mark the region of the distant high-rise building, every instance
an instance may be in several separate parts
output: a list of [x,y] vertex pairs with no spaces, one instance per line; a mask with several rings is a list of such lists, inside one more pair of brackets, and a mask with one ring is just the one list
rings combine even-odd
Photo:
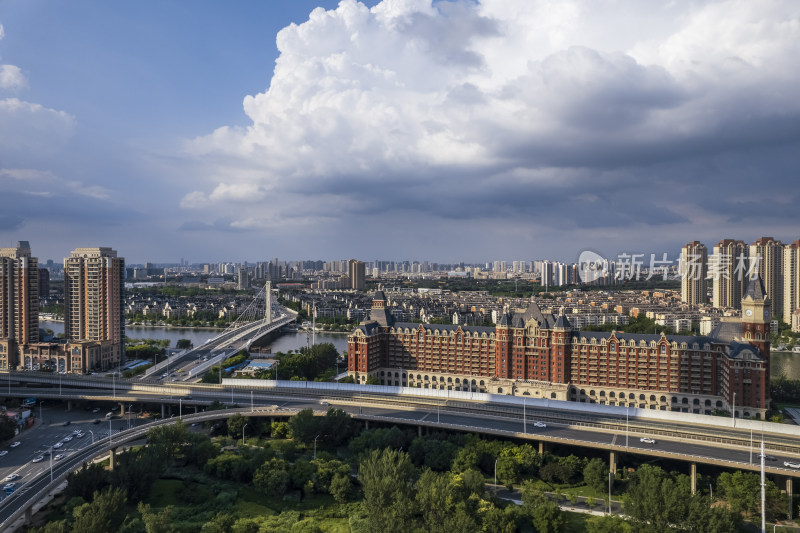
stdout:
[[744,241],[728,239],[722,239],[713,249],[713,255],[710,262],[709,276],[712,280],[712,305],[717,308],[723,308],[740,309],[742,296],[747,286],[749,277],[748,272],[749,265],[748,256],[749,248]]
[[692,305],[699,305],[707,302],[707,283],[706,279],[708,266],[708,256],[706,246],[698,241],[693,241],[683,247],[680,259],[681,285],[681,297],[683,302]]
[[240,267],[238,270],[238,290],[245,290],[250,287],[250,283],[248,269],[245,267]]
[[783,275],[784,283],[783,306],[783,320],[788,323],[791,323],[792,317],[796,310],[800,309],[800,240],[796,240],[784,248],[784,260]]
[[39,291],[40,297],[48,297],[50,288],[50,271],[46,268],[38,268],[39,278]]
[[753,266],[754,274],[757,266],[757,273],[763,281],[766,292],[771,302],[770,311],[774,317],[784,312],[783,305],[784,290],[783,283],[783,269],[784,265],[783,256],[784,244],[770,237],[763,237],[756,240],[750,247],[750,261]]
[[16,367],[19,362],[19,346],[39,342],[39,284],[38,259],[31,256],[30,244],[26,241],[20,241],[15,248],[0,248],[0,368],[5,370]]
[[365,263],[355,259],[350,259],[348,262],[348,277],[350,281],[350,288],[357,290],[363,290],[365,287]]
[[549,289],[549,287],[553,284],[554,270],[554,264],[549,261],[541,261],[541,279],[540,283],[545,289]]
[[65,336],[68,341],[99,341],[101,348],[100,357],[92,362],[93,366],[103,369],[111,368],[121,363],[124,356],[125,326],[124,317],[124,259],[117,256],[117,252],[107,247],[100,248],[78,248],[72,251],[70,257],[64,259],[65,323]]

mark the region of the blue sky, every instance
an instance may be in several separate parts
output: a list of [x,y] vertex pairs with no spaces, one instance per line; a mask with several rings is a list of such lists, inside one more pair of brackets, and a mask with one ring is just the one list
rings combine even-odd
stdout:
[[373,1],[129,2],[0,0],[0,246],[29,239],[37,257],[59,259],[77,246],[112,246],[131,262],[205,261],[321,258],[422,259],[441,261],[548,258],[573,260],[587,247],[610,256],[622,251],[673,251],[695,238],[710,246],[722,238],[754,239],[765,234],[788,241],[800,238],[800,117],[798,57],[800,50],[800,4],[791,0],[659,2],[496,0],[393,0]]

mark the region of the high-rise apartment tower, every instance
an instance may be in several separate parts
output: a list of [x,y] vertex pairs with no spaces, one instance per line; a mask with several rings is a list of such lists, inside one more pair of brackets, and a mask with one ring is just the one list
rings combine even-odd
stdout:
[[124,317],[124,259],[117,256],[117,252],[107,247],[99,248],[76,248],[64,262],[65,318],[65,336],[68,341],[100,341],[103,347],[100,364],[104,368],[110,368],[120,363],[124,357],[125,326]]

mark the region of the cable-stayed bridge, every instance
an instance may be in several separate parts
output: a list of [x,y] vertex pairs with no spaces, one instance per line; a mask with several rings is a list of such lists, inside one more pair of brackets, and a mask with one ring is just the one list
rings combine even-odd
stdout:
[[270,281],[265,286],[254,298],[243,312],[238,314],[235,321],[216,337],[210,339],[201,345],[177,354],[148,369],[140,379],[166,378],[173,371],[192,362],[196,362],[180,378],[189,379],[197,378],[211,367],[242,349],[248,349],[253,343],[295,320],[297,316],[296,312],[279,304],[272,293]]

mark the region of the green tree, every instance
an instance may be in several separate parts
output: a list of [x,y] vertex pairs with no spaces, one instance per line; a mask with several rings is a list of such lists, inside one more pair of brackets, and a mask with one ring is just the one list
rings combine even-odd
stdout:
[[451,484],[451,474],[447,473],[440,474],[426,468],[417,481],[415,488],[415,498],[422,515],[424,529],[429,532],[439,532],[446,533],[445,524],[447,518],[453,510],[454,500],[453,488]]
[[256,469],[253,478],[254,485],[268,494],[276,498],[282,498],[288,488],[290,481],[290,476],[287,470],[286,462],[281,459],[277,459],[273,458]]
[[[720,496],[724,498],[735,512],[742,512],[748,515],[760,514],[760,476],[755,473],[746,473],[742,471],[724,472],[718,477],[717,484],[719,488]],[[785,497],[771,480],[767,479],[765,489],[767,518],[771,520],[784,513],[787,505]]]
[[133,501],[140,501],[148,496],[153,485],[163,472],[163,460],[152,450],[146,447],[137,449],[131,449],[117,455],[114,469],[110,474],[112,486],[125,488],[128,497]]
[[189,432],[187,427],[181,420],[173,424],[159,426],[150,430],[147,435],[148,448],[152,450],[168,464],[174,461],[178,456],[182,454],[184,446],[187,444]]
[[248,424],[248,418],[238,413],[236,413],[227,419],[228,434],[235,439],[241,438],[243,429],[246,424]]
[[124,517],[124,507],[126,499],[125,489],[109,487],[103,491],[95,492],[91,502],[80,505],[73,510],[74,520],[72,526],[72,533],[105,533],[117,530]]
[[279,439],[287,438],[290,434],[289,426],[287,422],[280,422],[276,421],[271,423],[270,429],[272,438]]
[[531,519],[532,522],[538,533],[559,533],[565,530],[566,520],[558,505],[549,500],[541,491],[537,490],[531,482],[527,482],[523,485],[522,494],[522,504],[521,513]]
[[67,487],[65,494],[67,498],[79,497],[86,501],[90,500],[95,492],[102,490],[110,484],[110,476],[108,471],[99,463],[84,463],[80,469],[71,473],[67,476]]
[[712,506],[710,500],[707,496],[700,494],[693,495],[689,504],[689,515],[686,521],[686,526],[685,530],[691,533],[729,533],[741,530],[741,514],[733,511],[729,508],[725,506]]
[[516,516],[512,507],[510,506],[503,510],[491,504],[483,513],[482,527],[481,531],[485,533],[516,533]]
[[641,531],[665,532],[669,530],[674,525],[679,525],[684,522],[688,514],[688,503],[690,499],[688,488],[678,483],[660,468],[652,465],[644,464],[635,472],[631,475],[625,498],[625,509],[627,513]]
[[338,504],[346,504],[351,487],[350,475],[338,473],[331,479],[329,486],[329,491],[331,495]]
[[159,513],[152,513],[150,510],[150,505],[139,501],[137,508],[142,517],[145,527],[146,533],[173,533],[176,531],[172,524],[172,518],[173,506],[168,506]]
[[176,343],[176,348],[182,350],[188,349],[192,347],[192,343],[191,340],[187,339],[178,339]]
[[586,466],[583,470],[583,475],[585,483],[590,487],[596,491],[603,492],[607,486],[609,474],[608,467],[605,462],[598,458],[594,458],[588,462]]
[[472,495],[482,498],[485,492],[485,483],[483,475],[476,469],[469,469],[456,476],[456,484],[462,491],[462,499],[465,499]]
[[201,533],[231,533],[235,522],[235,518],[231,514],[219,512],[210,521],[205,523],[201,529]]
[[370,531],[377,533],[401,533],[407,531],[413,515],[413,483],[416,473],[408,454],[387,448],[383,450],[374,450],[359,465],[358,479],[364,492],[363,505]]

